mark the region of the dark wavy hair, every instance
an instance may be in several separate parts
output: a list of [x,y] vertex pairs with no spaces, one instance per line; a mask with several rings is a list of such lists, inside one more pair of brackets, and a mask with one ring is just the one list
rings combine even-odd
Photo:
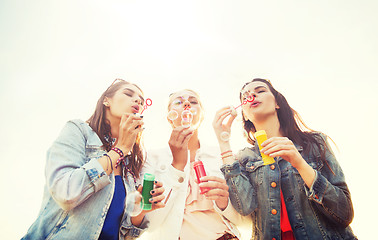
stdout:
[[[253,82],[262,82],[266,84],[269,88],[275,98],[276,102],[280,109],[276,109],[278,118],[280,125],[280,131],[284,136],[288,138],[293,142],[297,144],[302,146],[305,154],[307,154],[312,150],[311,146],[315,146],[321,153],[321,158],[329,168],[328,162],[324,161],[325,157],[326,150],[329,149],[327,144],[322,136],[322,135],[327,136],[324,134],[313,130],[306,125],[303,120],[300,116],[294,109],[290,107],[285,97],[273,87],[269,80],[259,78],[255,78],[250,82],[245,83],[241,89],[240,98],[241,102],[243,101],[242,96],[242,92],[245,87],[249,84]],[[250,144],[255,145],[255,141],[251,134],[255,133],[256,129],[253,123],[249,120],[245,120],[243,111],[242,110],[243,122],[243,126],[247,134],[247,140]]]
[[[98,100],[95,110],[93,114],[87,121],[90,127],[96,132],[100,139],[103,144],[103,146],[106,151],[110,151],[112,147],[112,140],[111,129],[109,121],[105,118],[106,106],[103,105],[105,98],[112,98],[115,94],[123,85],[127,84],[131,84],[135,86],[142,91],[136,84],[133,84],[121,79],[116,79],[113,83],[101,96]],[[143,150],[143,146],[141,137],[141,133],[139,133],[136,139],[136,141],[131,151],[131,155],[129,159],[129,163],[127,167],[132,171],[135,176],[138,177],[145,159],[145,155]]]

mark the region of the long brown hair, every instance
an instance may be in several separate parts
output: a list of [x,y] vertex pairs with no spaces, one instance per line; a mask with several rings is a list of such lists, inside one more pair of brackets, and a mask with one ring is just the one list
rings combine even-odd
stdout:
[[[136,84],[133,84],[121,79],[116,79],[113,83],[101,96],[98,100],[95,110],[91,117],[87,121],[89,125],[97,134],[103,144],[103,146],[106,151],[110,151],[112,147],[113,142],[112,141],[111,129],[110,124],[105,115],[106,110],[106,106],[103,105],[105,98],[112,98],[115,94],[123,85],[127,84],[131,84],[135,86],[142,91]],[[133,173],[137,177],[138,177],[145,159],[143,148],[141,133],[139,133],[137,137],[134,145],[131,151],[131,155],[127,166]]]
[[[312,150],[312,146],[316,146],[316,147],[321,153],[321,158],[326,164],[329,168],[328,162],[324,161],[325,157],[326,150],[329,149],[324,139],[322,138],[321,133],[313,130],[308,127],[300,116],[294,109],[290,107],[285,97],[281,93],[276,90],[268,80],[259,78],[254,78],[251,82],[245,83],[240,92],[249,84],[253,82],[262,82],[266,84],[269,88],[275,98],[276,102],[279,107],[280,108],[276,109],[278,118],[280,125],[280,131],[284,136],[288,138],[295,143],[301,145],[305,154],[307,154]],[[243,126],[247,133],[247,141],[253,145],[254,145],[255,141],[250,133],[255,133],[256,129],[253,123],[249,120],[245,120],[243,111],[242,113],[243,117]],[[240,93],[240,98],[242,102],[242,93]]]

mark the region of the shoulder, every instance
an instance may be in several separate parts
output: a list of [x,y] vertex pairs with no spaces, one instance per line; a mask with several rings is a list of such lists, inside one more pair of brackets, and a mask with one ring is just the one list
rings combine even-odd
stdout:
[[94,139],[97,145],[99,139],[95,131],[93,131],[89,124],[79,119],[74,119],[72,120],[68,120],[62,130],[61,129],[60,137],[69,138],[69,139],[76,138],[82,138],[83,140]]
[[236,155],[237,158],[240,159],[246,158],[253,157],[258,155],[258,149],[254,146],[250,147],[246,147],[240,150]]

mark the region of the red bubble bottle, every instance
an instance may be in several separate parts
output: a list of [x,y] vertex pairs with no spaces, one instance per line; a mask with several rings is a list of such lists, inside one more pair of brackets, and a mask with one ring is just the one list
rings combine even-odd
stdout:
[[[193,167],[195,171],[198,183],[198,184],[201,183],[200,178],[206,176],[206,172],[203,165],[202,161],[198,160],[193,163]],[[203,194],[209,191],[210,189],[211,188],[204,187],[200,187],[200,193]]]

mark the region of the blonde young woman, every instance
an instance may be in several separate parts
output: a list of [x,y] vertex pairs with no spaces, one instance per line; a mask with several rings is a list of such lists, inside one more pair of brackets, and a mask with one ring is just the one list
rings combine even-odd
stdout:
[[[187,89],[170,94],[168,108],[168,120],[172,127],[172,131],[167,148],[162,150],[148,152],[146,167],[149,171],[154,171],[156,178],[164,183],[166,200],[166,207],[148,214],[151,225],[149,229],[149,239],[180,240],[207,239],[211,240],[220,239],[242,239],[234,223],[243,223],[248,224],[248,219],[243,219],[234,209],[230,203],[228,196],[228,188],[220,170],[221,159],[218,147],[209,147],[200,143],[198,129],[203,119],[203,108],[198,93]],[[196,160],[201,160],[207,173],[200,184],[196,183],[193,165]],[[194,114],[190,125],[185,122],[187,116],[181,116],[185,110]],[[206,194],[200,194],[200,187],[210,189]]]
[[[48,151],[45,170],[46,182],[42,205],[38,218],[32,225],[23,239],[83,239],[90,240],[105,239],[109,240],[128,239],[133,239],[139,236],[148,226],[148,220],[145,216],[147,212],[143,211],[138,216],[131,216],[130,206],[125,206],[125,199],[129,193],[135,191],[141,182],[140,172],[144,161],[143,149],[140,143],[141,133],[143,129],[143,118],[137,115],[142,110],[144,103],[143,91],[136,85],[122,80],[117,80],[105,91],[99,99],[94,113],[87,122],[76,120],[68,121],[57,138]],[[156,182],[152,200],[153,210],[163,207],[164,189],[161,183]]]
[[[350,194],[343,172],[330,147],[325,134],[311,130],[303,131],[301,127],[306,127],[296,112],[291,108],[283,95],[273,88],[270,82],[264,79],[255,79],[243,86],[240,95],[241,102],[248,101],[242,108],[243,124],[248,137],[248,141],[252,146],[241,150],[236,156],[230,154],[231,150],[229,142],[222,141],[221,136],[222,132],[229,132],[235,116],[229,106],[218,111],[214,119],[213,125],[222,151],[230,153],[224,157],[224,165],[222,169],[230,190],[230,199],[236,210],[243,215],[251,215],[253,224],[252,238],[257,240],[264,239],[282,239],[287,240],[298,239],[358,239],[354,235],[350,226],[354,213]],[[262,143],[261,152],[274,158],[276,162],[269,164],[264,164],[257,143],[252,135],[258,130],[265,130],[269,139]]]

